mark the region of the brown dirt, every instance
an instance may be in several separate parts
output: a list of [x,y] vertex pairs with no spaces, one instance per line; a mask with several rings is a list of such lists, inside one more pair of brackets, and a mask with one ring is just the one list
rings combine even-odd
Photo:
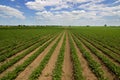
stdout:
[[23,53],[29,49],[29,48],[33,46],[30,46],[30,47],[17,53],[9,58],[8,58],[4,61],[0,63],[0,66],[5,63],[10,61],[10,60]]
[[37,51],[40,47],[37,48],[33,51],[27,55],[22,59],[15,64],[10,67],[7,69],[1,74],[0,73],[0,78],[4,76],[4,75],[10,71],[12,71],[16,68],[15,67],[23,63],[24,61],[25,60]]
[[13,65],[7,69],[1,74],[0,73],[0,78],[4,76],[4,75],[10,71],[12,71],[16,68],[15,67],[21,64],[29,57],[37,51],[40,47],[44,45],[51,40],[48,40],[48,41],[41,45],[33,51],[31,52],[23,58]]
[[62,76],[62,80],[73,80],[73,69],[72,71],[73,68],[70,55],[70,47],[68,38],[68,34],[66,33],[67,34],[66,37],[66,43],[65,52],[63,66],[63,70],[62,68],[63,71]]
[[[5,63],[10,61],[10,60],[23,53],[33,46],[37,44],[36,42],[35,44],[34,44],[31,46],[21,51],[10,57],[5,60],[6,61],[0,62],[0,66]],[[47,37],[45,36],[41,37],[43,38]]]
[[84,58],[82,54],[79,50],[79,49],[75,43],[73,40],[73,42],[74,44],[77,52],[78,54],[79,59],[81,64],[81,66],[83,70],[83,75],[86,79],[87,80],[98,80],[94,73],[93,73],[89,67],[88,63],[85,58]]
[[63,39],[65,34],[64,34],[61,39],[54,51],[53,54],[50,59],[48,63],[44,69],[43,69],[42,73],[39,78],[39,80],[52,80],[52,72],[55,66],[55,64],[57,60],[58,55],[63,42]]
[[81,43],[85,49],[89,52],[90,52],[90,53],[94,60],[101,64],[102,69],[104,72],[104,77],[105,75],[108,79],[109,80],[114,80],[115,76],[115,75],[108,70],[108,69],[103,63],[99,58],[98,60],[98,57],[91,52],[83,43]]
[[60,35],[53,41],[52,40],[52,44],[51,42],[50,44],[38,57],[28,66],[27,66],[25,70],[19,74],[15,80],[28,80],[28,78],[34,69],[37,67],[44,57],[46,55],[50,49],[54,44],[56,42]]
[[[115,64],[120,66],[120,62],[118,61],[114,58],[107,54],[106,54],[95,46],[89,42],[87,41],[89,44],[95,48],[96,48],[97,51],[101,53],[105,56],[109,58],[111,61],[115,63]],[[85,41],[87,40],[82,39]],[[118,56],[120,55],[115,54]],[[107,49],[107,48],[106,47],[106,49]]]

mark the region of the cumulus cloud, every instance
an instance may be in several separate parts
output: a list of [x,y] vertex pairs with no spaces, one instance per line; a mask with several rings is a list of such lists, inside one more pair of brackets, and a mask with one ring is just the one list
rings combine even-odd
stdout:
[[52,10],[59,10],[63,9],[72,8],[68,5],[64,4],[63,5],[59,5],[53,8],[50,9]]
[[6,18],[11,17],[9,18],[14,17],[21,19],[25,19],[25,17],[22,12],[14,8],[8,6],[2,5],[0,5],[0,16],[3,17],[8,17]]
[[111,6],[111,7],[104,4],[98,4],[90,2],[91,3],[83,4],[85,5],[81,5],[78,7],[88,11],[89,12],[94,11],[98,14],[96,15],[107,16],[116,16],[116,15],[120,16],[119,12],[120,10],[120,5],[115,6]]
[[50,10],[59,10],[65,8],[71,8],[71,4],[68,3],[72,3],[73,5],[79,3],[91,2],[98,3],[103,1],[105,0],[95,0],[97,1],[93,0],[37,0],[33,1],[30,1],[25,4],[28,8],[35,10],[44,10],[46,6],[48,6],[55,7]]
[[64,0],[67,2],[80,3],[91,2],[98,3],[103,1],[105,0]]
[[[98,20],[100,22],[104,21],[105,23],[106,17],[111,16],[109,17],[114,16],[117,18],[116,16],[118,16],[119,19],[120,13],[120,5],[116,5],[110,6],[106,4],[102,3],[107,0],[36,0],[34,1],[29,1],[25,4],[28,8],[38,11],[35,15],[36,15],[37,20],[40,20],[42,22],[55,23],[63,24],[64,23],[70,23],[68,24],[79,22],[85,21],[89,22],[93,21],[94,22]],[[120,0],[118,0],[113,3],[119,3]],[[45,8],[48,7],[49,7],[49,9]],[[113,21],[112,19],[111,21]]]
[[60,11],[53,12],[47,11],[37,12],[36,15],[37,22],[38,20],[40,24],[44,24],[53,25],[53,24],[60,25],[82,25],[93,24],[93,25],[97,23],[97,21],[103,21],[100,16],[99,19],[95,12],[91,12],[89,13],[83,10],[75,10],[73,11],[68,12],[70,11],[64,11],[58,12]]
[[27,7],[31,9],[38,10],[43,10],[45,8],[43,7],[50,6],[56,6],[61,4],[63,2],[60,0],[34,0],[36,1],[31,1],[26,3]]
[[120,0],[116,0],[114,3],[114,4],[119,3],[120,3]]
[[76,10],[78,11],[75,10],[70,12],[69,11],[65,11],[57,12],[59,11],[55,12],[51,12],[47,11],[37,12],[36,14],[36,18],[39,20],[44,21],[48,21],[53,23],[60,22],[68,22],[66,23],[70,22],[69,23],[76,21],[79,21],[83,19],[87,19],[94,20],[95,18],[95,21],[97,17],[98,18],[95,12],[91,12],[89,13],[83,10]]
[[84,13],[84,11],[77,11],[67,12],[69,11],[56,12],[43,11],[41,12],[37,12],[36,14],[38,19],[42,19],[51,20],[57,20],[61,19],[65,20],[66,19],[71,19],[69,18],[74,19],[77,17],[73,15],[79,15],[80,13]]

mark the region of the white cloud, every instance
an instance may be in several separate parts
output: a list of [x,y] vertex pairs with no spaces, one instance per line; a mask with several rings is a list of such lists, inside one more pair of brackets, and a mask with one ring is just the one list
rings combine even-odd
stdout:
[[0,16],[3,17],[15,17],[21,19],[25,19],[25,15],[24,17],[23,13],[16,9],[8,6],[2,5],[0,5]]
[[97,18],[99,19],[99,16],[98,18],[95,12],[91,12],[89,13],[83,10],[79,10],[75,11],[76,10],[70,12],[68,11],[54,12],[42,11],[44,12],[37,12],[36,14],[37,16],[35,17],[39,20],[44,21],[50,21],[51,23],[51,21],[56,23],[57,22],[62,22],[60,21],[64,22],[62,21],[67,22],[74,22],[76,19],[78,21],[84,19],[82,18],[87,19],[92,19],[93,20]]
[[49,6],[56,6],[61,4],[63,2],[60,0],[55,1],[57,0],[34,0],[36,1],[31,1],[26,3],[27,7],[31,9],[38,10],[44,10],[44,7]]
[[[89,13],[83,10],[75,10],[70,12],[68,11],[64,11],[58,12],[60,11],[55,12],[51,12],[47,11],[37,12],[36,15],[37,22],[38,20],[40,24],[44,24],[53,25],[53,24],[58,25],[85,25],[90,24],[90,23],[94,25],[95,24],[98,22],[96,21],[102,21],[103,19],[102,18],[97,16],[95,12],[91,12]],[[93,23],[94,21],[95,23]]]
[[[98,11],[93,11],[95,10],[91,11],[80,10],[66,11],[57,11],[53,12],[47,11],[37,12],[36,15],[36,19],[41,22],[42,25],[42,23],[49,24],[47,23],[51,24],[55,24],[70,25],[80,25],[78,24],[84,25],[89,24],[93,25],[100,24],[98,25],[102,24],[103,24],[103,25],[107,23],[108,24],[107,22],[113,23],[112,21],[118,20],[119,19],[114,19],[110,20],[105,18],[105,16],[120,16],[120,11],[108,12],[110,10],[108,9],[109,10],[105,12],[105,11],[100,12]],[[118,21],[117,22],[118,24]]]
[[104,16],[102,17],[107,16],[117,16],[115,15],[120,16],[119,12],[117,11],[120,11],[120,5],[115,6],[111,6],[111,7],[104,4],[98,4],[91,2],[90,3],[84,4],[79,6],[79,8],[81,8],[88,11],[89,12],[93,11],[97,13],[97,15]]
[[45,7],[48,6],[53,6],[55,7],[50,10],[59,10],[65,8],[70,8],[71,6],[72,5],[66,3],[68,2],[72,2],[73,4],[73,5],[77,3],[82,3],[87,2],[98,3],[103,1],[105,0],[37,0],[33,1],[30,1],[26,3],[26,6],[31,9],[36,10],[45,10]]
[[70,6],[66,4],[61,4],[63,5],[56,6],[55,8],[51,8],[51,10],[59,10],[68,8],[72,8]]
[[67,2],[80,3],[91,2],[95,3],[99,3],[105,0],[63,0]]
[[[96,23],[98,20],[98,22],[101,21],[101,23],[105,21],[107,19],[104,17],[112,16],[118,16],[119,18],[120,14],[120,5],[112,6],[110,6],[101,2],[105,1],[106,0],[37,0],[33,1],[30,1],[26,3],[26,6],[31,9],[39,11],[36,13],[36,17],[39,22],[39,19],[41,23],[44,22],[53,24],[52,23],[56,24],[54,23],[61,24],[68,24],[66,23],[71,24],[71,23],[76,24],[74,23],[79,24],[79,22],[83,22],[83,24],[85,20],[86,22],[87,23],[92,22],[92,21]],[[49,10],[45,8],[47,7],[45,6],[50,6],[49,9]],[[119,1],[120,0],[117,0],[116,3]],[[115,18],[119,19],[117,17]],[[81,4],[78,4],[79,3]]]
[[120,0],[116,0],[114,3],[114,4],[119,3],[120,3]]

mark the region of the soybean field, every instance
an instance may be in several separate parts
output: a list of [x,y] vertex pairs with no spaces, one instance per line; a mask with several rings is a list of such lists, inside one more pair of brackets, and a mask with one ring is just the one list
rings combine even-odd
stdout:
[[118,27],[54,27],[31,27],[27,26],[29,27],[1,27],[0,30],[0,80],[120,80],[120,28]]

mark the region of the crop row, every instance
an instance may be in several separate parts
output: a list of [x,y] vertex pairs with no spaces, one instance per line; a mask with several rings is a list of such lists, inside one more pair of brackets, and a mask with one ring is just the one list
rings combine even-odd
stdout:
[[[39,39],[44,36],[38,35],[38,36],[29,40],[29,41],[23,42],[16,45],[15,45],[14,44],[7,48],[6,48],[7,49],[1,50],[0,55],[6,54],[5,53],[8,53],[16,49],[18,49],[23,46],[22,46],[27,44],[27,45],[31,45],[36,42],[38,42]],[[30,42],[33,42],[33,43]],[[44,35],[45,36],[45,35]]]
[[0,73],[1,73],[6,70],[6,69],[14,64],[18,61],[23,58],[28,54],[34,50],[41,45],[50,39],[52,36],[50,36],[42,40],[33,46],[31,47],[26,51],[12,59],[8,62],[5,63],[0,66]]
[[119,34],[120,31],[116,29],[111,29],[111,31],[109,27],[109,29],[103,29],[102,31],[102,27],[100,30],[96,29],[95,28],[95,32],[94,30],[93,32],[94,28],[92,29],[93,28],[89,29],[85,29],[87,30],[84,29],[83,31],[80,30],[76,31],[75,29],[74,33],[80,34],[82,37],[86,37],[88,41],[89,39],[91,43],[92,42],[102,45],[105,49],[106,48],[115,53],[120,54],[120,50],[118,49],[119,47],[119,40],[120,42],[119,38],[120,39],[118,34]]
[[109,46],[114,49],[118,51],[119,50],[120,52],[120,43],[119,45],[120,41],[120,36],[119,38],[120,34],[119,36],[120,32],[120,30],[117,28],[102,28],[104,27],[100,28],[95,27],[87,28],[83,28],[85,27],[81,28],[77,28],[71,31],[75,31],[73,32],[76,33],[80,34],[89,39],[91,39],[91,41],[94,40],[96,40],[104,44]]
[[41,74],[43,69],[44,69],[50,58],[53,53],[53,52],[55,49],[57,45],[61,38],[61,35],[59,38],[51,48],[47,54],[44,58],[40,63],[38,67],[36,68],[35,69],[29,77],[29,80],[37,80],[38,78]]
[[[24,45],[12,51],[7,53],[0,56],[0,62],[2,62],[6,60],[8,58],[14,55],[18,52],[27,48],[39,42],[40,41],[42,41],[45,37],[42,38],[42,36],[40,39],[36,41],[30,42],[28,44],[24,44]],[[46,35],[46,37],[47,37],[47,36]]]
[[62,69],[64,58],[65,48],[66,42],[65,44],[66,40],[66,36],[65,34],[64,39],[62,45],[60,49],[59,55],[58,56],[56,64],[55,62],[55,67],[53,71],[53,73],[52,80],[61,80],[62,73]]
[[69,38],[70,48],[71,57],[73,65],[73,72],[74,76],[73,74],[75,80],[85,80],[85,79],[82,74],[82,69],[80,61],[79,61],[77,53],[72,40],[69,34]]
[[[3,45],[3,43],[5,44],[2,46],[0,47],[1,48],[4,50],[0,50],[0,55],[7,53],[8,54],[9,52],[10,54],[12,50],[13,51],[17,50],[19,51],[16,52],[16,53],[20,51],[20,50],[18,50],[19,48],[23,47],[23,45],[31,45],[36,42],[37,43],[41,37],[45,36],[48,35],[46,36],[53,34],[58,33],[61,31],[58,32],[54,30],[51,31],[50,29],[40,29],[42,30],[37,29],[39,30],[35,29],[28,30],[26,29],[27,30],[22,29],[18,30],[17,29],[15,30],[10,30],[11,33],[8,34],[7,30],[3,31],[3,33],[5,33],[2,40],[0,40],[0,43],[1,41]],[[19,34],[22,32],[23,36]],[[9,44],[5,47],[6,43],[7,43]],[[7,39],[9,41],[6,41],[6,37]],[[24,37],[25,38],[20,38],[20,37]],[[3,47],[5,48],[3,49],[2,47]],[[13,34],[14,31],[14,36]],[[2,31],[1,29],[0,31]],[[27,33],[25,34],[23,33]],[[32,33],[29,33],[30,32]]]
[[102,46],[103,47],[108,49],[112,52],[120,55],[119,51],[120,53],[120,51],[114,48],[102,43],[102,42],[99,41],[91,38],[90,37],[86,37],[81,35],[81,37],[90,42],[93,43],[93,42]]
[[[35,40],[39,38],[40,37],[44,36],[46,34],[45,31],[40,30],[38,33],[36,33],[37,29],[36,31],[32,30],[18,30],[19,29],[13,30],[9,30],[5,29],[7,30],[0,30],[2,33],[3,34],[4,32],[4,35],[2,41],[0,39],[0,42],[3,42],[4,44],[2,48],[1,46],[2,51],[1,49],[0,55],[2,52],[10,51],[15,48],[18,48],[20,45],[21,43],[21,45],[25,43],[30,42],[30,41],[35,39]],[[20,35],[22,31],[22,34],[25,34],[23,35]],[[32,34],[28,32],[31,32],[32,31]],[[6,43],[9,43],[7,46]],[[6,39],[7,37],[7,41]],[[14,43],[13,41],[14,39]],[[33,35],[35,36],[32,36]],[[23,38],[20,38],[21,37]],[[17,40],[18,39],[20,40]]]
[[[26,29],[19,29],[15,28],[17,29],[3,29],[5,30],[1,29],[0,30],[0,35],[1,33],[0,38],[1,38],[0,41],[0,49],[7,50],[8,48],[12,48],[16,46],[16,47],[20,44],[27,42],[30,42],[28,41],[33,39],[36,40],[38,38],[48,34],[61,32],[61,30],[45,28],[38,29],[34,28],[36,29],[28,29],[30,28]],[[3,51],[1,50],[0,50],[1,52]]]
[[120,66],[117,65],[113,62],[107,57],[100,52],[94,47],[87,42],[81,39],[80,38],[80,37],[78,38],[92,51],[101,61],[102,59],[102,61],[109,69],[109,70],[113,72],[117,77],[118,78],[120,79]]
[[20,65],[17,66],[13,71],[9,72],[4,76],[0,79],[1,80],[9,80],[7,79],[11,80],[15,79],[19,73],[25,69],[29,64],[33,62],[33,59],[34,61],[37,57],[37,56],[41,54],[41,52],[45,50],[45,49],[56,37],[52,39],[44,45],[37,51],[33,54]]
[[86,59],[87,60],[92,71],[97,77],[99,80],[107,80],[107,79],[104,75],[104,71],[102,69],[101,65],[97,62],[96,62],[88,51],[84,48],[83,47],[79,40],[74,36],[73,37],[73,38],[79,49],[82,53],[83,55]]
[[[82,38],[87,41],[97,48],[98,49],[100,50],[111,58],[115,60],[116,62],[120,63],[120,56],[119,55],[114,53],[108,49],[105,48],[101,45],[97,44],[94,42],[90,41],[87,39],[86,39]],[[78,36],[80,35],[75,35]]]

